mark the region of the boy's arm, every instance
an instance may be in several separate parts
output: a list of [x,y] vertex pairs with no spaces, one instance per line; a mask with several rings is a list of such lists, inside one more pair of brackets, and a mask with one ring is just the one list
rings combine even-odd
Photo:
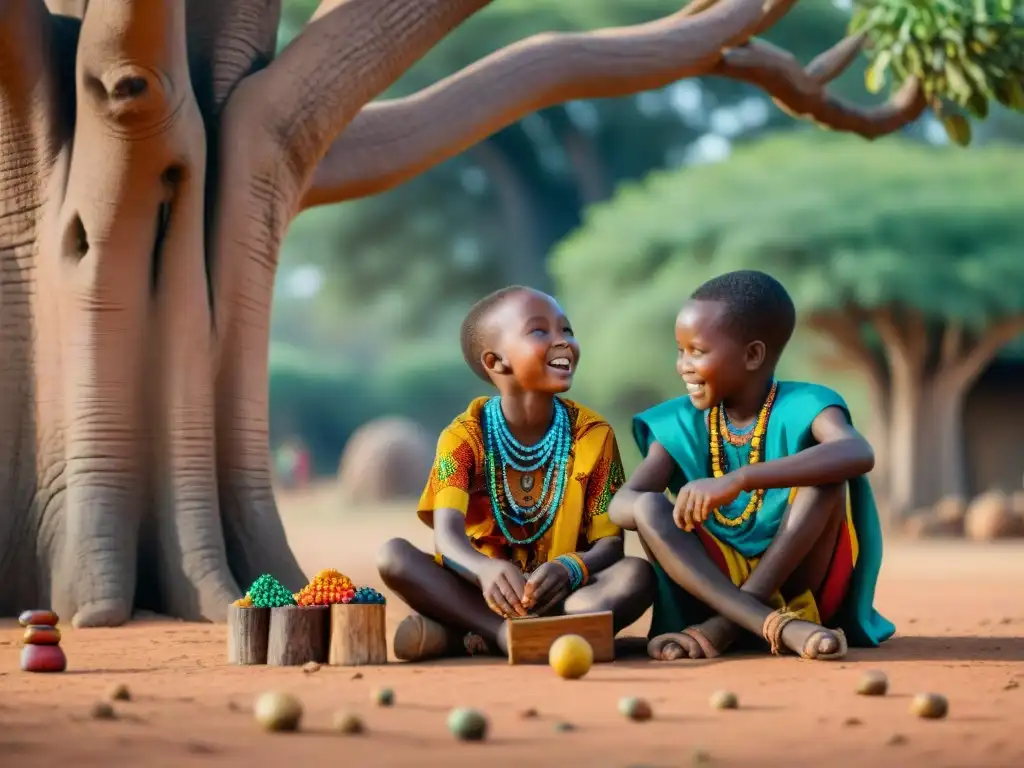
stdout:
[[494,563],[490,558],[475,549],[465,531],[465,514],[457,509],[449,508],[441,508],[434,511],[434,538],[435,550],[444,557],[445,565],[471,583],[480,586],[486,569]]
[[818,444],[786,457],[742,467],[736,473],[743,490],[822,486],[841,483],[866,474],[873,469],[875,461],[873,448],[853,427],[844,411],[837,407],[828,407],[813,420],[811,431]]
[[638,504],[648,495],[663,495],[676,470],[675,462],[667,451],[657,442],[652,442],[646,457],[611,500],[609,511],[611,521],[625,530],[636,530],[635,513]]

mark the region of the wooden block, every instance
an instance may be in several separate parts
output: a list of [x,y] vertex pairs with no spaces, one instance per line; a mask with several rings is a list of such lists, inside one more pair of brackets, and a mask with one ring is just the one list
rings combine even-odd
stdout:
[[330,632],[329,664],[339,666],[381,665],[387,663],[386,609],[384,604],[333,604],[331,608],[330,621],[331,625]]
[[329,609],[325,606],[288,606],[271,609],[267,661],[268,665],[281,666],[299,666],[311,661],[319,663],[326,663],[329,628]]
[[509,664],[547,664],[550,647],[554,641],[563,635],[574,634],[585,638],[593,649],[594,663],[605,663],[614,661],[614,625],[611,611],[565,616],[515,619],[509,622]]
[[270,608],[239,607],[232,604],[228,606],[227,621],[227,651],[228,663],[242,665],[258,665],[267,663],[270,620]]

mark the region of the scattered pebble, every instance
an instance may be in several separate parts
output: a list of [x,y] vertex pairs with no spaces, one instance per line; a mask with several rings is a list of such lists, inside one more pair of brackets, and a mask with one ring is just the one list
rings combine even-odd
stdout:
[[115,683],[108,687],[106,694],[106,698],[112,701],[131,701],[131,694],[129,689],[124,683]]
[[647,721],[654,715],[650,705],[646,700],[635,697],[625,697],[619,701],[619,711],[623,716],[635,721]]
[[705,750],[697,748],[692,752],[692,764],[697,765],[704,765],[711,762],[711,755]]
[[384,707],[389,707],[393,706],[395,699],[395,695],[393,690],[389,688],[381,688],[374,691],[372,698],[373,702],[379,706]]
[[347,712],[339,712],[334,715],[333,724],[334,730],[345,735],[356,735],[365,733],[365,724],[359,716],[353,713]]
[[351,679],[356,680],[362,679],[363,678],[363,674],[359,672],[356,673],[351,676]]
[[737,695],[730,691],[723,690],[714,692],[710,699],[710,704],[712,708],[722,710],[731,710],[738,709],[739,704]]
[[576,727],[572,723],[564,721],[559,721],[554,724],[554,730],[557,732],[571,732],[576,730]]
[[847,727],[854,727],[859,726],[863,724],[862,720],[856,717],[849,717],[843,721],[843,725]]
[[237,702],[233,700],[229,700],[227,707],[228,706],[229,711],[234,712],[240,712],[244,711],[242,706],[237,703]]
[[918,694],[913,698],[910,708],[911,713],[919,717],[927,719],[940,719],[945,718],[948,713],[948,702],[946,698],[940,694],[928,693],[923,694]]
[[907,737],[902,734],[897,733],[890,736],[886,743],[889,746],[898,746],[906,744],[908,740]]
[[1004,617],[1002,618],[1001,618],[999,623],[1002,625],[1008,625],[1012,623],[1013,623],[1013,619],[1009,617]]
[[253,708],[253,713],[256,720],[265,730],[273,732],[281,732],[298,731],[303,712],[301,701],[288,693],[269,692],[263,694],[257,699]]
[[859,680],[857,686],[856,691],[859,695],[870,696],[882,696],[886,694],[888,690],[888,679],[885,673],[877,670],[869,670],[864,673]]
[[1016,689],[1020,687],[1020,683],[1014,679],[1012,679],[1006,683],[1003,689],[1006,690],[1012,690]]
[[314,661],[309,661],[302,666],[302,671],[306,674],[310,674],[318,672],[321,668],[320,664]]
[[114,708],[109,702],[101,701],[93,704],[90,711],[90,718],[97,720],[115,720],[117,716]]
[[539,717],[539,713],[537,709],[531,707],[522,711],[519,716],[523,719],[534,719]]
[[456,708],[450,713],[447,723],[449,731],[460,741],[481,741],[485,739],[488,731],[488,722],[486,717],[477,710],[469,708]]

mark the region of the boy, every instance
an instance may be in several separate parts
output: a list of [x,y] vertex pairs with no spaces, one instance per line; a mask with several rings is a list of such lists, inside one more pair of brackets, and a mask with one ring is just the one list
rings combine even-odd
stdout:
[[459,654],[495,651],[507,656],[506,621],[518,616],[612,610],[616,632],[636,621],[652,603],[654,580],[649,563],[623,555],[623,532],[608,519],[608,502],[624,479],[614,432],[600,416],[558,395],[569,390],[581,352],[563,311],[551,296],[517,285],[488,295],[471,309],[462,326],[462,349],[469,367],[498,390],[498,396],[477,398],[441,435],[431,476],[419,502],[418,517],[434,529],[435,555],[423,553],[401,538],[389,541],[380,553],[379,568],[383,581],[416,612],[397,627],[393,648],[397,659],[414,661]]
[[[873,647],[892,636],[895,627],[871,607],[883,549],[876,507],[866,477],[875,462],[871,447],[853,428],[844,400],[834,391],[814,384],[774,381],[775,368],[796,324],[795,307],[783,286],[763,271],[735,271],[713,279],[696,289],[676,320],[677,370],[687,386],[687,395],[656,406],[634,417],[634,435],[645,460],[611,503],[611,518],[617,525],[637,531],[654,563],[658,582],[648,653],[656,659],[709,658],[723,653],[744,630],[764,638],[776,655],[783,647],[806,659],[838,659],[845,655],[848,642]],[[665,490],[678,493],[674,504],[665,497]],[[823,621],[840,628],[825,630]]]

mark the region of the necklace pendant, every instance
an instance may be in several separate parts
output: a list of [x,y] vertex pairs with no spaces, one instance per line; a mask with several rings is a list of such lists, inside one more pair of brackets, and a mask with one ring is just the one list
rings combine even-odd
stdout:
[[532,474],[524,473],[520,475],[519,483],[521,490],[525,493],[530,493],[535,486],[535,480]]

